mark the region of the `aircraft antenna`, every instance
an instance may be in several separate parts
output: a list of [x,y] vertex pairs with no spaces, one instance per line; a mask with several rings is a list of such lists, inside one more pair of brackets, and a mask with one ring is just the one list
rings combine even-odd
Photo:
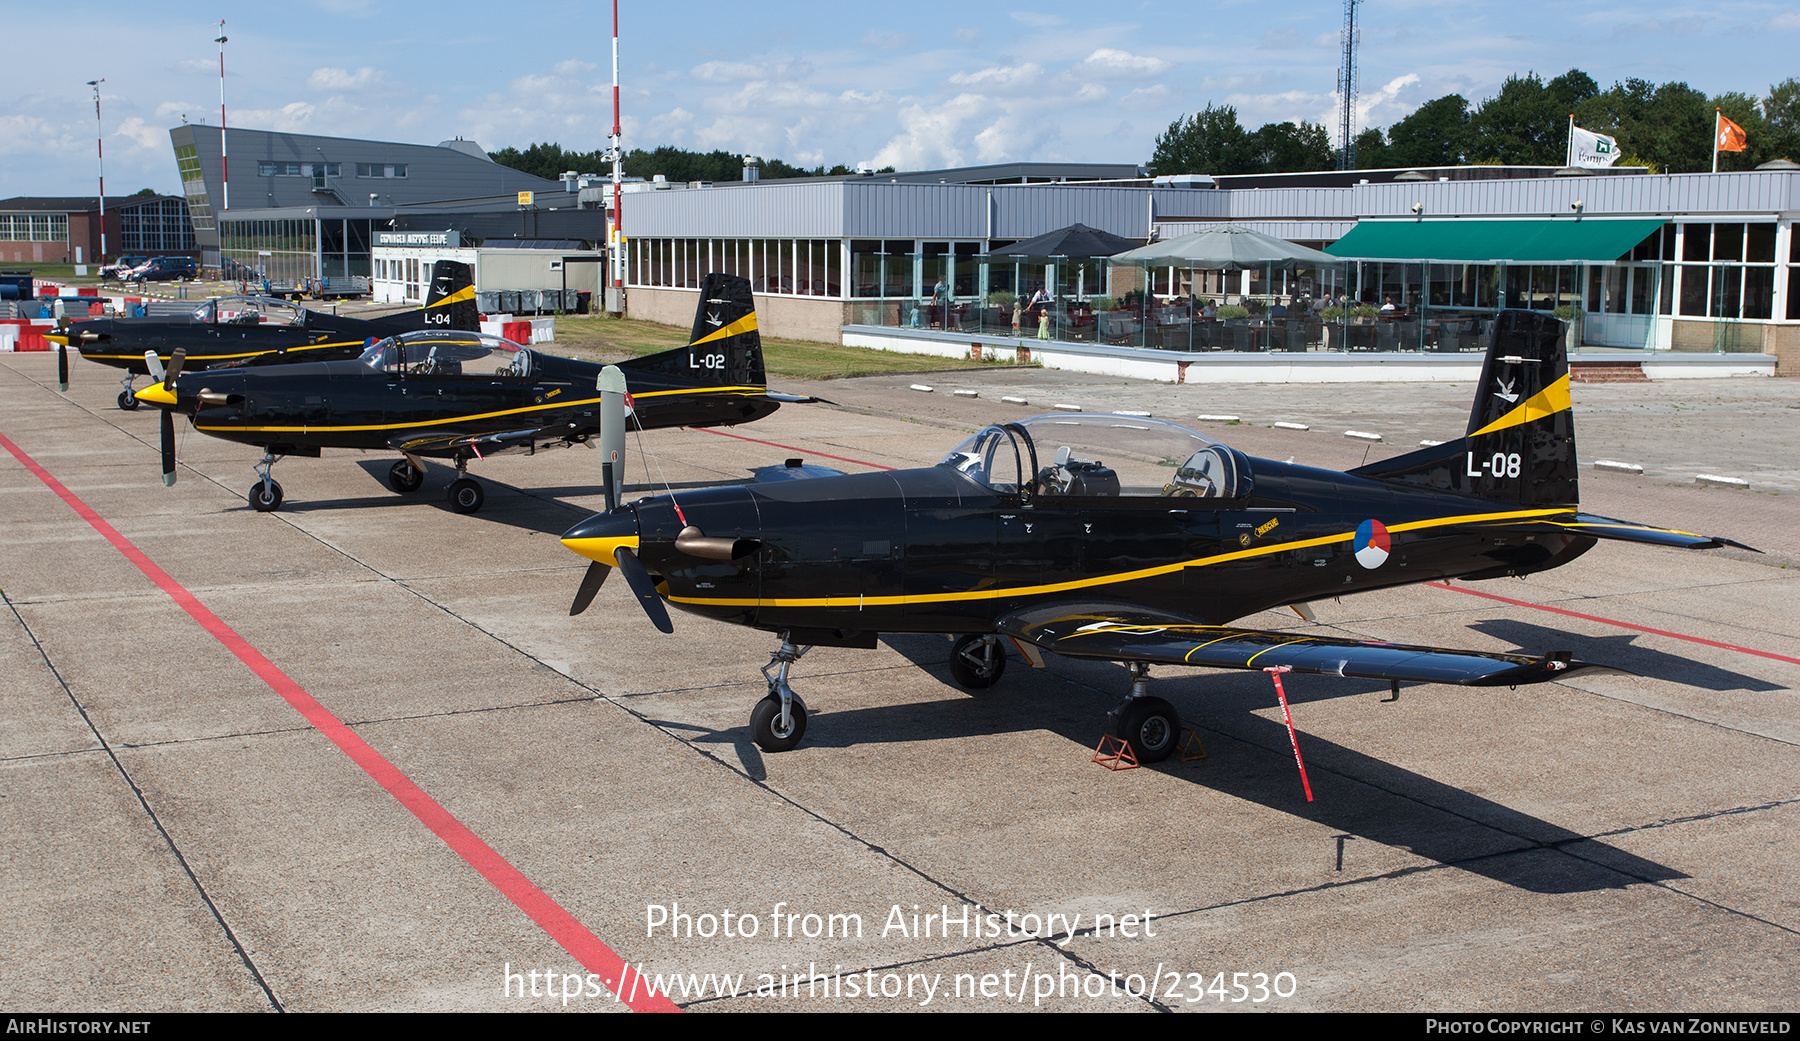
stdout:
[[662,468],[659,457],[648,448],[643,436],[645,432],[641,417],[633,410],[629,417],[636,429],[636,433],[639,444],[640,455],[655,465],[658,481],[663,484],[670,501],[683,525],[687,526],[687,521]]
[[1359,33],[1356,27],[1356,7],[1360,0],[1344,0],[1344,19],[1341,42],[1342,50],[1342,63],[1338,73],[1338,90],[1341,100],[1339,120],[1339,170],[1356,169],[1355,148],[1355,103],[1358,91],[1358,75],[1356,54]]

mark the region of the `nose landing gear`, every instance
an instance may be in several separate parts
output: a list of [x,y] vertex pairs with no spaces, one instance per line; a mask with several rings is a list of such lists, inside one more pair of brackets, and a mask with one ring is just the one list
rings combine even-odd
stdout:
[[805,733],[807,714],[804,703],[788,684],[789,667],[805,654],[809,647],[798,647],[784,637],[782,644],[762,671],[768,684],[768,693],[753,709],[750,720],[751,738],[766,752],[786,751],[796,747]]

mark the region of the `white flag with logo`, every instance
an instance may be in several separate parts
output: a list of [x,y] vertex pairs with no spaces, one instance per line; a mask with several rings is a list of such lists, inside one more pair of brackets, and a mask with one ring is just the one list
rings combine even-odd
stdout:
[[1591,132],[1576,126],[1571,126],[1570,162],[1571,166],[1603,168],[1612,166],[1618,158],[1618,148],[1616,140],[1612,137]]

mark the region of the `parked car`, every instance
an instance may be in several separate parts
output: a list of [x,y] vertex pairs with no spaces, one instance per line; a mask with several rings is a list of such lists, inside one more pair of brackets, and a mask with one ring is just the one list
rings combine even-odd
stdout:
[[149,261],[150,257],[140,256],[130,257],[120,256],[113,263],[101,266],[99,272],[102,279],[108,279],[124,281],[130,272]]
[[136,268],[130,273],[129,278],[134,281],[172,281],[192,279],[196,276],[196,266],[193,258],[183,257],[157,257]]

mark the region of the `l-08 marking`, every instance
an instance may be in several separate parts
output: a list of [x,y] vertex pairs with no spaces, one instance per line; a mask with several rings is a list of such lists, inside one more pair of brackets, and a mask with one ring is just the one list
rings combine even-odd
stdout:
[[1521,468],[1521,457],[1519,453],[1494,453],[1490,459],[1483,460],[1478,467],[1471,451],[1466,456],[1466,476],[1477,477],[1490,473],[1496,477],[1516,478],[1520,476]]

